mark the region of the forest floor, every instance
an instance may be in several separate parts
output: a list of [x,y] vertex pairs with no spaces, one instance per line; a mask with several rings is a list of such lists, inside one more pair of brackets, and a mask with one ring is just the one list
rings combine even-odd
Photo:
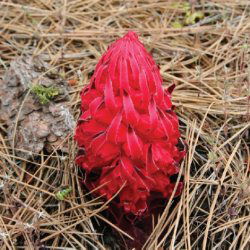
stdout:
[[[166,87],[172,84],[176,84],[172,99],[180,122],[181,133],[188,146],[187,155],[180,168],[184,177],[184,189],[179,201],[174,208],[170,208],[173,201],[169,200],[150,237],[144,245],[144,249],[250,249],[250,241],[250,83],[250,6],[248,0],[177,1],[149,0],[138,1],[92,0],[1,0],[0,4],[0,84],[4,85],[4,77],[12,62],[19,56],[40,56],[61,79],[68,85],[69,97],[65,104],[72,113],[75,120],[80,116],[80,91],[89,81],[97,62],[110,44],[129,30],[135,30],[140,38],[159,66]],[[0,249],[114,249],[114,240],[107,239],[104,235],[105,228],[112,228],[125,238],[129,236],[106,219],[102,212],[110,205],[87,195],[81,184],[83,175],[80,169],[74,163],[77,148],[73,139],[74,129],[66,133],[58,145],[52,145],[52,150],[45,149],[28,157],[17,153],[20,149],[13,144],[15,136],[10,139],[8,132],[8,121],[0,121]],[[14,119],[14,128],[13,133],[18,132],[18,119]],[[72,189],[67,196],[57,197],[70,187]],[[0,102],[2,112],[4,100]],[[64,151],[59,147],[64,144]],[[164,237],[159,236],[164,230]],[[113,247],[108,246],[111,240]]]

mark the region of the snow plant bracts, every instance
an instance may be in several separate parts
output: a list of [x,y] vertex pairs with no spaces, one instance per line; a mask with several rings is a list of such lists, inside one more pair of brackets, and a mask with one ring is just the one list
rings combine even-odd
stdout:
[[[167,199],[172,193],[176,183],[169,178],[179,172],[179,165],[185,154],[185,150],[180,150],[177,144],[180,139],[179,124],[171,102],[172,86],[164,91],[159,70],[151,55],[147,51],[134,32],[130,31],[122,38],[113,43],[104,54],[97,65],[90,82],[81,92],[81,107],[82,113],[79,119],[75,135],[79,150],[76,161],[87,173],[86,182],[89,189],[98,188],[95,193],[109,199],[123,186],[116,200],[116,204],[124,209],[124,213],[130,213],[139,216],[150,210],[149,202],[156,193]],[[183,185],[179,182],[175,196],[179,195]],[[92,180],[87,177],[94,173],[98,176]]]

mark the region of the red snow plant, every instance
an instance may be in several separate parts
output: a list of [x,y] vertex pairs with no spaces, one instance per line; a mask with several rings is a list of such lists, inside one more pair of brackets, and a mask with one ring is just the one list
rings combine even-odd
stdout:
[[[179,164],[186,152],[179,149],[178,144],[180,137],[178,121],[170,99],[173,88],[164,90],[162,86],[162,79],[158,68],[152,57],[146,50],[134,32],[128,32],[124,37],[113,43],[102,57],[96,67],[90,82],[81,92],[81,107],[82,113],[79,119],[75,137],[80,149],[76,161],[87,173],[86,182],[89,189],[97,188],[95,193],[109,199],[120,190],[115,203],[126,212],[137,216],[146,213],[150,208],[150,201],[154,199],[153,195],[157,194],[164,198],[168,198],[172,193],[176,183],[169,178],[179,172]],[[177,188],[176,195],[180,194],[183,183],[179,183]],[[94,173],[96,178],[90,178]]]

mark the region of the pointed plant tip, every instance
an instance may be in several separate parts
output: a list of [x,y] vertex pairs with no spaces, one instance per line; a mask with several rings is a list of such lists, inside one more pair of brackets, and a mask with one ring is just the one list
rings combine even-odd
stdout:
[[131,40],[138,40],[138,36],[136,32],[131,30],[129,31],[125,34],[123,38],[129,38]]

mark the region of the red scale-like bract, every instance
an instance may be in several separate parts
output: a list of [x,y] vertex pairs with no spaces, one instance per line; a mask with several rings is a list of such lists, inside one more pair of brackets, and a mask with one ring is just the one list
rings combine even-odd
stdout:
[[[95,193],[110,199],[120,190],[118,195],[119,199],[118,205],[123,208],[126,213],[130,213],[139,216],[149,209],[149,201],[154,193],[160,193],[163,198],[167,198],[172,194],[175,184],[170,181],[170,176],[179,173],[179,163],[185,155],[185,151],[180,151],[177,146],[180,136],[177,117],[173,110],[170,98],[171,90],[164,90],[162,86],[162,79],[157,66],[152,57],[146,50],[134,32],[128,32],[124,37],[118,40],[110,46],[97,65],[90,83],[81,91],[82,111],[76,131],[75,138],[80,148],[84,148],[84,152],[80,150],[76,160],[77,164],[84,168],[87,173],[100,173],[99,179],[92,181],[87,180],[90,190],[101,186]],[[176,194],[177,196],[181,191],[183,184],[179,183]]]

